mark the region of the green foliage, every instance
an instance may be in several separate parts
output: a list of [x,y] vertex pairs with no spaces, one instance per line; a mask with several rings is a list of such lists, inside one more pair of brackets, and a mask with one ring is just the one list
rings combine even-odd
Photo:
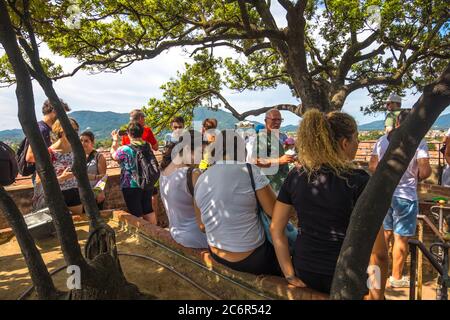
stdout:
[[143,108],[146,115],[146,121],[157,133],[163,129],[168,129],[171,121],[173,117],[178,116],[184,117],[187,127],[191,124],[194,108],[200,106],[207,106],[213,109],[217,109],[219,105],[214,102],[211,96],[211,92],[221,92],[221,78],[216,69],[223,67],[222,59],[218,58],[211,58],[207,51],[203,51],[194,57],[194,63],[185,65],[186,70],[184,74],[178,73],[178,79],[173,79],[161,87],[164,91],[163,100],[152,98],[150,99],[147,107]]
[[99,148],[107,149],[107,150],[111,147],[112,143],[112,139],[103,139],[101,140],[97,140],[95,143],[95,149],[101,149]]
[[429,143],[427,144],[428,146],[429,151],[436,151],[437,149],[437,148],[435,143]]
[[[30,12],[33,19],[33,28],[39,40],[44,42],[54,53],[79,60],[81,69],[93,72],[104,71],[118,71],[137,61],[153,58],[172,47],[182,47],[192,51],[193,61],[187,64],[185,70],[162,86],[164,93],[162,100],[150,98],[146,111],[149,124],[163,130],[174,115],[182,115],[190,122],[193,107],[200,106],[232,108],[220,93],[224,90],[240,92],[247,90],[263,90],[287,84],[295,97],[306,100],[322,94],[336,108],[341,108],[347,96],[356,89],[367,88],[374,104],[360,108],[367,113],[383,110],[383,101],[391,90],[403,95],[406,89],[422,90],[424,85],[441,72],[448,61],[450,49],[448,1],[442,0],[308,0],[304,13],[299,9],[304,2],[284,2],[298,7],[288,15],[287,28],[279,28],[275,23],[272,3],[263,0],[243,1],[243,7],[236,1],[202,0],[197,1],[183,0],[107,0],[57,1],[31,0]],[[12,1],[9,6],[17,5],[10,13],[21,37],[28,38],[21,21],[21,2]],[[0,82],[8,85],[14,81],[7,60],[3,56],[0,60]],[[43,59],[45,69],[55,78],[71,75],[71,70],[65,70]],[[372,6],[379,6],[381,19],[378,27],[370,23]],[[74,13],[74,4],[79,8],[78,17],[79,25],[70,23]]]

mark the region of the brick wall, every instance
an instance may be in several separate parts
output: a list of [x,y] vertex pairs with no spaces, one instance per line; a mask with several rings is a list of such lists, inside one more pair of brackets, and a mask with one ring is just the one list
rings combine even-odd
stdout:
[[[112,173],[108,172],[109,176],[106,187],[105,192],[106,196],[106,200],[104,206],[104,210],[113,209],[125,209],[126,207],[119,185],[119,175],[117,170]],[[24,215],[31,212],[32,207],[33,187],[29,184],[19,185],[7,188],[8,193],[13,199],[17,205],[19,209]],[[0,230],[3,229],[8,228],[9,226],[3,213],[0,208]]]

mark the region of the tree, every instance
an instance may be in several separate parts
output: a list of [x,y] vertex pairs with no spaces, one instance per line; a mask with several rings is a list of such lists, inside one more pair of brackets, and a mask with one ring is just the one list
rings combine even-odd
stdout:
[[[78,4],[79,14],[74,16],[73,3],[36,0],[31,2],[37,35],[55,52],[64,56],[77,58],[80,64],[74,71],[61,75],[61,69],[45,60],[48,71],[57,79],[74,74],[81,69],[93,71],[120,71],[136,61],[154,58],[162,52],[174,47],[192,47],[195,63],[185,66],[187,71],[165,85],[166,92],[163,100],[150,100],[149,119],[152,125],[167,126],[170,117],[175,111],[189,116],[193,107],[203,104],[213,107],[221,106],[230,110],[241,121],[245,116],[259,114],[267,110],[258,105],[251,112],[241,114],[228,103],[221,92],[225,87],[236,91],[259,90],[285,85],[290,86],[293,96],[302,101],[297,105],[279,103],[276,108],[291,111],[299,115],[313,106],[325,112],[341,109],[348,95],[361,88],[367,88],[375,101],[366,111],[380,110],[383,100],[392,89],[400,93],[403,89],[412,88],[420,90],[443,70],[450,51],[448,38],[449,12],[446,0],[364,0],[278,0],[286,26],[281,28],[277,23],[274,3],[262,0],[202,0],[193,2],[186,0],[123,1],[101,0],[87,0]],[[223,58],[218,53],[218,47],[231,49],[234,57]]]
[[332,285],[331,299],[361,299],[367,289],[366,284],[366,271],[374,241],[391,202],[392,195],[415,153],[420,142],[441,113],[450,103],[450,63],[446,69],[436,81],[424,87],[424,92],[414,106],[411,113],[399,129],[395,131],[390,141],[388,149],[377,167],[376,171],[358,200],[352,213],[346,236],[339,257]]
[[[258,108],[249,113],[241,114],[227,102],[221,91],[226,87],[236,90],[255,90],[287,85],[302,104],[279,104],[277,108],[300,114],[314,106],[324,112],[341,109],[348,95],[359,88],[367,88],[374,99],[374,104],[367,110],[376,110],[387,93],[413,87],[419,90],[445,68],[449,56],[448,27],[448,9],[445,0],[424,1],[420,0],[356,0],[298,1],[278,0],[286,19],[287,27],[278,27],[271,2],[260,0],[215,1],[161,0],[136,1],[86,0],[78,4],[81,18],[74,19],[73,3],[65,2],[50,2],[41,0],[19,1],[9,0],[9,6],[13,24],[2,42],[9,59],[0,59],[3,66],[0,76],[8,83],[17,82],[21,119],[26,135],[37,136],[36,121],[24,113],[32,108],[29,74],[40,83],[47,95],[58,105],[59,101],[50,81],[72,76],[82,69],[94,72],[107,71],[120,71],[136,61],[154,58],[162,52],[175,47],[189,47],[193,49],[194,63],[187,66],[186,72],[166,85],[165,101],[151,100],[148,113],[162,112],[155,123],[164,128],[174,112],[189,114],[193,107],[206,102],[213,107],[220,105],[231,110],[239,120],[250,114],[257,115],[267,110]],[[377,229],[381,223],[378,219],[385,207],[375,206],[374,213],[360,210],[364,206],[359,202],[350,226],[356,230],[349,233],[338,265],[332,297],[360,297],[359,287],[363,274],[361,266],[368,261],[358,261],[353,244],[361,244],[360,239],[367,233],[367,243],[358,247],[358,254],[365,260],[368,245],[374,240],[371,228]],[[53,52],[78,59],[79,66],[66,74],[50,61],[39,57],[38,42],[44,41]],[[437,91],[426,89],[422,103],[436,102],[436,108],[417,108],[425,120],[412,137],[418,138],[444,102]],[[41,174],[49,170],[48,154],[42,148],[42,141],[34,136],[31,147],[39,151],[38,168]],[[378,5],[381,11],[381,23],[378,29],[367,24],[368,10],[371,5]],[[218,47],[228,48],[240,54],[238,59],[224,58],[217,54]],[[14,45],[10,35],[16,32],[26,59]],[[361,219],[370,217],[376,222],[369,228],[361,228]],[[67,248],[70,259],[82,261],[74,244],[74,250]],[[46,192],[56,191],[55,176],[50,176]],[[59,106],[58,116],[62,118],[64,129],[72,130]],[[89,189],[82,192],[84,203],[92,204]],[[343,266],[355,271],[357,276],[350,280]],[[102,263],[117,266],[113,250],[112,258]],[[67,221],[52,207],[56,220]],[[372,177],[376,182],[384,173],[380,170]],[[395,170],[395,179],[401,177],[401,167]],[[75,242],[71,235],[67,240],[67,246]],[[73,141],[75,153],[79,152],[77,141]],[[407,159],[396,156],[403,166]],[[366,206],[378,203],[372,198],[365,198],[371,200]],[[386,202],[390,191],[389,187],[382,202]],[[85,180],[81,171],[78,176],[84,185]],[[95,208],[91,214],[95,222]],[[381,193],[377,191],[372,193],[378,197]]]
[[[29,8],[30,2],[25,0],[19,6],[9,1],[9,8],[4,0],[0,0],[0,42],[7,56],[17,84],[16,93],[19,109],[19,120],[36,158],[36,168],[44,189],[45,198],[53,218],[57,234],[67,265],[77,265],[81,272],[82,289],[74,289],[69,292],[69,298],[75,299],[122,298],[135,298],[139,296],[137,287],[127,282],[121,270],[116,248],[114,232],[101,218],[87,177],[85,155],[77,134],[72,128],[68,118],[39,57],[39,48],[34,32]],[[78,182],[82,202],[90,220],[90,236],[85,248],[86,258],[82,255],[72,218],[63,198],[49,155],[39,131],[35,115],[32,85],[30,74],[37,80],[55,108],[57,115],[72,146],[75,160],[73,170]],[[0,193],[0,201],[9,222],[14,229],[40,298],[49,299],[58,296],[40,255],[25,225],[23,218],[14,203],[1,188]],[[10,10],[15,11],[15,17],[20,20],[20,28],[14,28],[9,14]]]

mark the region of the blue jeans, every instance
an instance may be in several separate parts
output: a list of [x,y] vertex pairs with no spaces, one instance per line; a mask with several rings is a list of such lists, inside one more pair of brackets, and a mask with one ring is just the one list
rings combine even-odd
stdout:
[[391,205],[385,218],[383,222],[383,226],[385,230],[392,231],[396,234],[406,237],[414,236],[416,231],[418,208],[418,201],[416,200],[414,201],[394,196],[392,199]]

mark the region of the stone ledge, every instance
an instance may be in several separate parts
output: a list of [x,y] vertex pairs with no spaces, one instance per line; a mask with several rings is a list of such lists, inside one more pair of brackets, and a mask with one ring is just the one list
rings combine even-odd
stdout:
[[287,284],[286,280],[280,277],[272,276],[258,276],[247,273],[239,272],[233,270],[214,261],[207,250],[187,248],[180,245],[173,240],[168,230],[151,224],[143,219],[137,218],[124,211],[113,211],[113,219],[126,228],[135,229],[143,234],[197,262],[201,263],[208,268],[220,273],[252,288],[268,296],[278,299],[301,300],[323,300],[328,299],[328,295],[313,290],[308,288],[295,288]]
[[[12,238],[15,236],[12,230],[12,228],[8,227],[9,228],[0,229],[0,244],[6,243],[7,242]],[[83,214],[79,215],[72,215],[72,218],[74,223],[81,222],[88,222],[89,220],[86,214]],[[103,210],[101,211],[100,212],[100,216],[103,218],[111,218],[113,214],[113,210]]]

